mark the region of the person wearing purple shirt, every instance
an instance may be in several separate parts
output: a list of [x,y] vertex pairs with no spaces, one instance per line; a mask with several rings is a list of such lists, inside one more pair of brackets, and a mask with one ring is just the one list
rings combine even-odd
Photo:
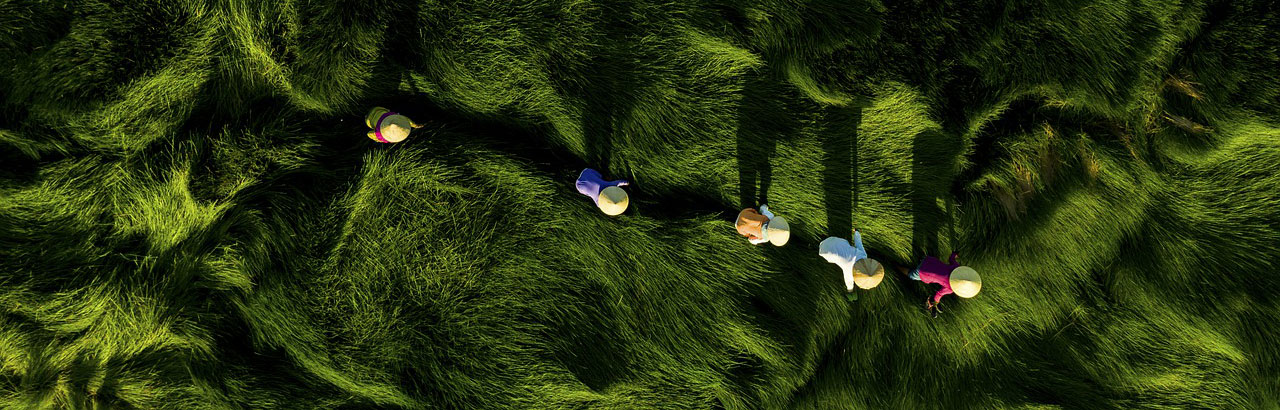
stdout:
[[606,181],[599,172],[593,169],[587,168],[582,171],[575,183],[576,188],[578,192],[592,199],[595,204],[606,214],[611,216],[620,214],[625,211],[629,202],[628,194],[620,188],[629,185],[629,181],[623,180]]
[[943,296],[953,293],[950,284],[950,273],[961,265],[956,261],[959,252],[953,252],[950,256],[948,263],[944,263],[938,258],[931,256],[926,256],[917,268],[912,271],[909,275],[912,279],[921,281],[925,283],[929,283],[941,285],[942,287],[932,298],[929,307],[931,308],[939,302]]
[[981,289],[981,278],[974,269],[959,264],[957,260],[958,252],[953,252],[946,264],[934,256],[926,256],[917,267],[909,272],[908,276],[912,279],[921,281],[925,283],[937,284],[942,287],[930,298],[926,299],[925,307],[935,318],[939,312],[938,306],[943,296],[953,293],[966,299],[975,296]]

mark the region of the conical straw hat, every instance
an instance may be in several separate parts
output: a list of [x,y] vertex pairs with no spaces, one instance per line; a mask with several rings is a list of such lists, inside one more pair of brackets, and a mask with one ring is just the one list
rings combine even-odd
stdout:
[[874,288],[880,284],[884,275],[884,266],[874,259],[864,258],[854,262],[852,275],[855,283],[859,288],[866,289],[870,289]]
[[629,202],[629,196],[624,190],[616,186],[610,186],[601,190],[597,202],[598,207],[607,215],[613,216],[621,214],[627,209]]
[[766,228],[768,241],[775,246],[783,246],[788,242],[790,234],[789,229],[789,225],[784,217],[776,216],[770,220]]
[[381,107],[374,107],[366,117],[366,125],[374,130],[368,133],[369,138],[379,142],[388,143],[395,143],[405,140],[409,135],[412,128],[412,123],[410,119],[397,113],[393,113],[385,108]]
[[958,296],[965,298],[970,298],[978,294],[981,288],[981,278],[975,270],[966,266],[961,266],[954,269],[950,275],[949,283],[953,292]]

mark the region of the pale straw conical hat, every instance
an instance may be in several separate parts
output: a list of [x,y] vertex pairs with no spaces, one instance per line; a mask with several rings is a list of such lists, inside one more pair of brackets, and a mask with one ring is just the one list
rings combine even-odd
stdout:
[[960,266],[951,272],[949,283],[952,290],[956,295],[965,298],[970,298],[978,294],[982,286],[981,279],[977,272],[972,268],[965,266]]
[[770,220],[765,228],[768,241],[775,246],[784,246],[789,240],[790,233],[789,229],[789,225],[785,218],[780,216],[776,216]]
[[872,289],[879,285],[883,279],[884,275],[884,267],[875,259],[864,258],[854,262],[852,275],[855,283],[859,288],[866,289]]
[[366,117],[366,125],[374,130],[368,133],[369,138],[379,142],[388,143],[394,143],[402,141],[408,137],[412,127],[412,123],[409,118],[382,107],[374,107]]
[[616,186],[610,186],[601,190],[597,200],[597,206],[607,215],[613,216],[621,214],[627,209],[629,202],[629,196],[624,190]]

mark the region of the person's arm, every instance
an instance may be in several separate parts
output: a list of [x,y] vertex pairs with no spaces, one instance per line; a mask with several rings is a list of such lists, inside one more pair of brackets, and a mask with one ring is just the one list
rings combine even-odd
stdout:
[[607,186],[616,186],[620,187],[629,186],[629,181],[625,180],[614,180],[616,181],[611,181],[607,182]]
[[955,265],[957,264],[957,260],[958,252],[953,251],[953,252],[950,256],[948,264],[951,265]]
[[767,240],[766,240],[753,235],[748,237],[750,243],[757,245],[767,242]]
[[768,208],[767,204],[761,205],[760,212],[760,213],[769,219],[773,219],[775,216]]
[[855,254],[856,258],[865,259],[868,257],[865,249],[861,240],[860,233],[857,229],[854,232],[854,242]]
[[943,296],[953,293],[949,287],[944,287],[938,291],[932,299],[934,304],[938,304]]
[[852,292],[855,286],[854,278],[851,271],[844,271],[844,280],[846,287],[847,292]]

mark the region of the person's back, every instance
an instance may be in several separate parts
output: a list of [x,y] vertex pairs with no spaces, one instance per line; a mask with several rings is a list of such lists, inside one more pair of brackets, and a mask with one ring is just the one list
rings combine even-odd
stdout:
[[842,238],[830,237],[823,240],[819,245],[819,255],[829,262],[835,264],[841,268],[847,293],[851,300],[856,298],[852,293],[855,288],[870,289],[878,286],[883,277],[883,267],[877,262],[869,258],[867,253],[862,243],[860,232],[855,230],[853,244]]
[[943,287],[936,292],[932,299],[932,304],[936,304],[940,301],[942,297],[953,292],[950,285],[950,275],[953,270],[960,266],[955,260],[959,253],[953,252],[950,257],[949,262],[945,263],[933,256],[926,256],[917,269],[913,278],[926,283],[937,284]]
[[955,260],[957,254],[953,253],[948,264],[935,257],[931,256],[926,256],[919,266],[918,271],[919,280],[923,282],[943,285],[944,289],[949,287],[948,281],[950,273],[956,268],[960,266]]
[[750,243],[756,245],[769,242],[776,246],[783,246],[788,242],[790,234],[789,224],[784,217],[774,215],[767,205],[761,205],[759,211],[752,208],[746,208],[741,211],[735,221],[735,228],[739,234],[747,238]]
[[853,244],[842,238],[830,237],[823,240],[819,245],[819,254],[827,261],[842,267],[852,267],[858,260],[867,258],[867,254],[862,244],[860,232],[855,231]]
[[763,230],[765,225],[770,219],[752,208],[746,208],[739,212],[735,225],[736,229],[739,234],[748,238],[753,243],[763,242]]

